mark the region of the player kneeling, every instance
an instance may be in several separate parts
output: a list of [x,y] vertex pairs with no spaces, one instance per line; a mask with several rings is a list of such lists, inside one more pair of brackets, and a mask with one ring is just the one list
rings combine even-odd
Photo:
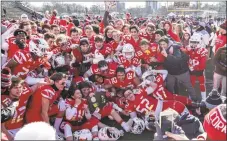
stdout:
[[[77,88],[71,87],[69,91],[69,98],[66,99],[66,111],[64,119],[62,123],[61,122],[60,130],[64,133],[66,140],[73,140],[73,136],[72,132],[79,130],[81,130],[81,132],[78,131],[78,134],[77,132],[73,135],[76,136],[79,140],[80,138],[80,134],[83,134],[85,137],[83,137],[90,140],[92,139],[92,135],[91,137],[87,134],[88,132],[81,129],[88,129],[92,131],[93,138],[97,138],[98,132],[98,127],[97,125],[99,121],[95,118],[91,116],[89,109],[88,110],[87,100],[82,98],[82,96],[81,91]],[[85,135],[86,132],[86,136]]]

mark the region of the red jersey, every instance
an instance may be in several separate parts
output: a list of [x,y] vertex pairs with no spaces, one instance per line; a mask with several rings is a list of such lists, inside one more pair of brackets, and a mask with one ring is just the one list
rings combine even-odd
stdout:
[[186,53],[189,55],[189,69],[192,71],[200,71],[205,69],[206,67],[206,57],[208,53],[208,50],[205,48],[201,48],[193,50],[192,49]]
[[[85,108],[88,106],[87,101],[86,99],[82,99],[80,104],[78,105],[77,112],[76,111],[75,116],[74,114],[71,120],[64,119],[67,121],[71,122],[75,121],[79,121],[83,119],[85,115]],[[66,108],[69,108],[67,107],[72,108],[74,106],[75,102],[75,100],[70,98],[68,99],[66,99]]]
[[124,81],[120,81],[117,77],[114,77],[109,79],[105,79],[104,84],[110,84],[117,88],[122,88],[131,87],[135,87],[134,80],[135,76],[135,72],[134,71],[130,71],[126,73],[125,79]]
[[72,44],[71,39],[67,39],[67,43],[66,41],[67,46],[66,44],[63,51],[62,47],[58,46],[54,46],[50,51],[54,52],[53,53],[53,54],[57,54],[61,52],[65,52],[70,53],[72,51],[71,46]]
[[26,78],[28,72],[31,71],[32,66],[34,63],[34,61],[31,56],[30,52],[23,50],[19,50],[21,51],[16,52],[12,59],[18,63],[18,65],[13,69],[12,74],[16,76],[20,77],[24,79]]
[[12,98],[8,95],[1,95],[1,108],[6,108],[10,106],[12,102]]
[[55,101],[59,98],[61,91],[55,91],[50,85],[46,85],[37,89],[35,93],[34,93],[32,97],[31,102],[27,111],[26,118],[28,123],[36,121],[43,121],[43,119],[41,115],[42,107],[42,98],[45,98],[49,100],[49,107],[51,107]]
[[151,43],[153,43],[155,40],[155,34],[150,35],[145,32],[147,31],[143,31],[142,33],[141,31],[139,36],[146,39]]
[[216,39],[215,42],[215,53],[216,53],[218,49],[222,47],[227,43],[227,38],[226,40],[227,36],[225,35],[219,34]]
[[145,114],[149,113],[151,111],[155,111],[156,109],[156,108],[158,101],[150,96],[149,97],[144,89],[136,89],[135,91],[134,89],[135,99],[134,101],[128,101],[128,105],[127,105],[125,110],[129,112],[133,112],[135,111],[140,113]]
[[156,99],[164,100],[167,99],[168,94],[169,95],[173,95],[164,87],[164,82],[163,78],[161,74],[158,74],[155,79],[155,83],[157,84],[157,87],[152,94]]
[[97,51],[103,55],[105,57],[106,57],[111,54],[112,50],[112,46],[111,48],[110,44],[106,44],[104,43],[102,48],[100,49],[96,49],[95,44],[93,44],[93,46],[91,50],[93,54]]
[[108,68],[107,72],[102,73],[104,72],[100,72],[102,71],[98,68],[98,64],[92,64],[90,68],[91,73],[94,74],[99,74],[105,77],[110,78],[115,76],[117,67],[118,67],[118,64],[114,62],[109,62],[111,63],[107,63]]
[[130,60],[126,59],[121,53],[118,57],[118,63],[122,65],[126,68],[129,68],[131,66],[135,66],[136,67],[140,65],[141,64],[141,60],[139,58],[135,57],[134,57]]
[[[5,126],[7,130],[15,129],[20,128],[24,125],[24,116],[26,111],[26,107],[28,102],[28,100],[32,93],[32,91],[29,86],[25,83],[23,87],[23,90],[21,96],[19,98],[19,102],[13,117],[9,120],[6,123],[5,121]],[[2,101],[9,101],[5,99],[5,100]]]
[[109,43],[112,48],[113,51],[115,51],[120,44],[121,43],[117,43],[117,42],[113,40]]
[[139,50],[140,48],[140,44],[139,46],[141,39],[142,41],[142,37],[139,36],[139,39],[136,41],[133,39],[131,35],[127,35],[123,36],[123,42],[124,44],[128,43],[132,45],[133,46],[135,50]]
[[[163,63],[165,59],[165,58],[161,53],[159,50],[159,48],[157,44],[156,43],[152,43],[148,49],[148,51],[147,49],[144,53],[142,50],[135,51],[137,52],[135,53],[138,58],[142,60],[147,64],[158,63]],[[157,59],[157,62],[151,62],[151,57],[155,57],[153,58]]]
[[50,22],[49,20],[50,25],[54,24],[59,25],[59,19],[55,16],[51,16]]

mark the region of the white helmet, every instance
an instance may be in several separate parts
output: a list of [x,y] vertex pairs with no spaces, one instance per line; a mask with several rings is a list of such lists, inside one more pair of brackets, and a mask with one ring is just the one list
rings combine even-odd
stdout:
[[98,133],[98,136],[100,140],[118,140],[122,135],[123,137],[124,131],[122,130],[118,130],[117,128],[113,127],[103,127],[105,128],[101,128]]
[[142,78],[143,81],[148,80],[154,82],[156,79],[156,75],[158,74],[153,71],[150,71],[153,69],[149,68],[146,72],[143,73]]
[[41,57],[46,54],[47,54],[48,48],[49,50],[49,46],[48,44],[45,40],[41,38],[36,38],[38,39],[34,39],[29,42],[29,51],[40,57]]
[[53,56],[51,64],[54,69],[65,65],[65,58],[61,53],[59,54],[58,54],[54,56]]
[[191,37],[189,41],[189,44],[190,48],[194,48],[193,49],[202,47],[202,38],[201,34],[195,33],[191,36]]
[[76,131],[73,133],[74,139],[75,140],[92,140],[92,132],[91,134],[90,130],[86,129],[81,129],[83,130]]
[[132,127],[131,125],[132,129],[131,127],[131,132],[134,134],[141,134],[145,129],[145,124],[143,120],[139,118],[135,117],[134,119],[133,117]]
[[125,44],[123,47],[122,53],[124,57],[128,59],[132,59],[134,57],[135,51],[134,47],[130,44]]

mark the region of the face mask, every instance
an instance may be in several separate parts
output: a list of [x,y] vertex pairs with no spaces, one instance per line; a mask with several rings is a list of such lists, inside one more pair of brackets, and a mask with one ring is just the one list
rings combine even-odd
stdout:
[[15,44],[16,42],[16,46],[17,44],[20,49],[24,49],[26,45],[22,42],[20,40],[16,39]]

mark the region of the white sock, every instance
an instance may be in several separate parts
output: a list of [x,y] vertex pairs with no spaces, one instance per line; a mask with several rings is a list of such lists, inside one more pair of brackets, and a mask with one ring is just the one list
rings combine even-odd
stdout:
[[204,101],[206,100],[206,92],[201,92],[201,96],[203,102]]
[[63,119],[64,118],[57,118],[55,119],[54,128],[55,128],[57,133],[61,132],[59,130],[59,128],[61,123]]
[[122,122],[121,125],[126,132],[129,132],[129,126],[125,123],[127,122]]

